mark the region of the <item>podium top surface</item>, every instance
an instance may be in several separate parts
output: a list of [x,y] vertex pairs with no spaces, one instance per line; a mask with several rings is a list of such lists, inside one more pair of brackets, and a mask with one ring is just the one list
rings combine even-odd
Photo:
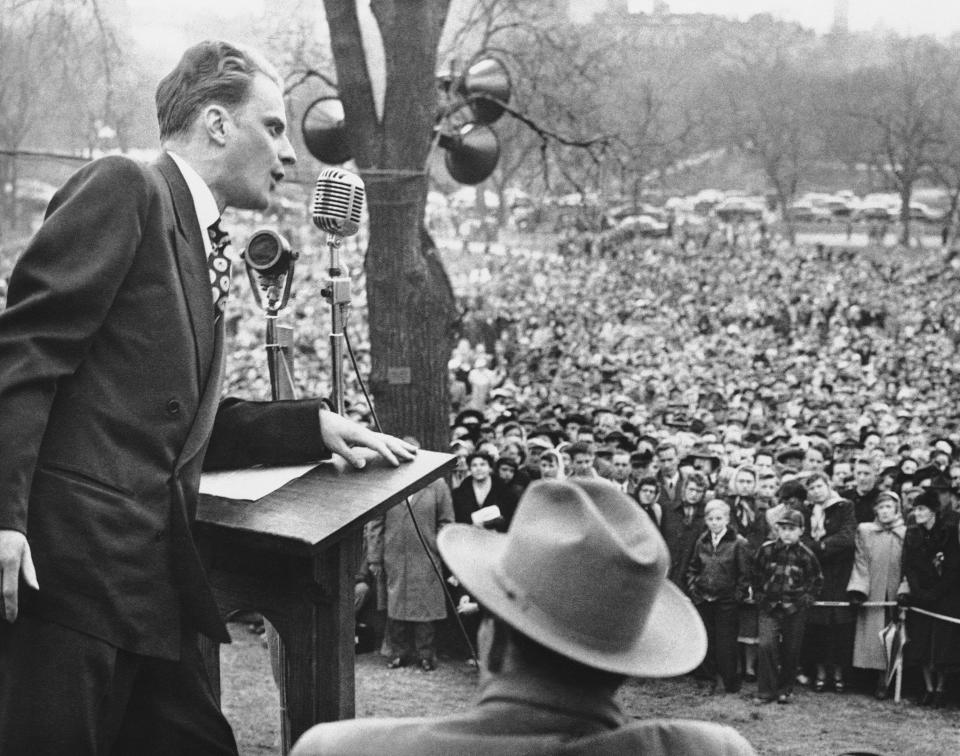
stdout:
[[370,451],[365,468],[357,471],[338,455],[257,501],[228,499],[209,495],[200,495],[196,520],[199,530],[215,536],[228,536],[262,546],[307,555],[321,551],[370,518],[381,513],[454,467],[457,458],[448,454],[419,450],[414,460],[395,468]]

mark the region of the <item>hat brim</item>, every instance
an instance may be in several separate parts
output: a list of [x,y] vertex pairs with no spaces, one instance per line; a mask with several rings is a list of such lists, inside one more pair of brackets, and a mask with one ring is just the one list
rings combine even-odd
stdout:
[[673,583],[664,578],[643,629],[630,647],[611,652],[593,648],[581,643],[547,614],[531,604],[523,604],[505,590],[494,574],[494,566],[499,564],[507,541],[507,535],[465,524],[449,524],[438,533],[438,548],[447,565],[472,595],[488,610],[535,641],[567,657],[593,668],[636,677],[671,677],[683,675],[696,668],[707,654],[707,637],[705,627],[694,605]]

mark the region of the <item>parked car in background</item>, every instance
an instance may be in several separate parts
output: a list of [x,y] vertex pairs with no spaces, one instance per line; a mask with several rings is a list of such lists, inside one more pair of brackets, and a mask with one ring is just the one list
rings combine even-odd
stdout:
[[896,219],[896,215],[890,206],[883,204],[874,204],[865,202],[856,210],[852,219],[864,221],[891,221]]
[[657,219],[649,215],[644,214],[635,216],[629,216],[625,218],[618,224],[617,229],[622,232],[628,232],[635,236],[650,238],[657,238],[666,236],[669,231],[669,225],[665,222]]
[[714,207],[713,212],[721,221],[728,222],[759,221],[763,219],[765,210],[763,200],[750,197],[729,197]]
[[[934,223],[942,221],[943,217],[943,213],[930,207],[924,203],[917,201],[911,201],[909,213],[911,220]],[[891,212],[895,218],[899,219],[902,205],[899,201],[896,206],[891,208]]]
[[811,222],[818,223],[829,223],[833,218],[833,214],[828,207],[818,206],[808,202],[794,202],[787,206],[785,213],[785,219],[794,222],[798,222],[807,223]]

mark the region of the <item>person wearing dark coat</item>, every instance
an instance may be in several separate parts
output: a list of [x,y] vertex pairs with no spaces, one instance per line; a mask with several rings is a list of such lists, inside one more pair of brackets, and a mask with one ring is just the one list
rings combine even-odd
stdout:
[[874,506],[880,492],[875,464],[871,459],[864,457],[858,457],[854,462],[853,470],[854,476],[854,487],[838,491],[839,495],[853,503],[855,516],[858,523],[871,523],[875,520]]
[[676,506],[681,500],[684,488],[685,475],[679,470],[680,464],[679,452],[674,444],[666,442],[659,445],[656,449],[656,457],[659,466],[655,476],[659,485],[658,503],[665,509]]
[[[740,535],[746,539],[751,558],[768,538],[771,530],[767,520],[767,507],[763,505],[756,495],[758,480],[757,469],[751,465],[742,465],[736,469],[733,478],[732,493],[725,498],[731,509],[731,527]],[[745,679],[750,680],[755,679],[757,655],[756,651],[759,633],[757,608],[751,597],[745,597],[739,608],[739,619],[738,640],[741,645],[744,660],[743,669]]]
[[758,687],[757,702],[769,702],[776,698],[779,703],[790,703],[795,674],[802,645],[808,611],[821,590],[823,579],[819,563],[811,551],[800,541],[804,520],[803,513],[791,508],[785,508],[777,518],[778,535],[776,539],[764,543],[754,557],[752,568],[753,591],[759,612]]
[[475,524],[502,532],[506,531],[512,519],[516,506],[517,499],[512,491],[493,476],[493,461],[486,453],[474,452],[468,456],[466,461],[470,475],[453,490],[453,505],[456,523]]
[[752,554],[746,539],[730,527],[730,506],[722,499],[712,499],[704,507],[704,518],[707,529],[696,541],[686,573],[687,592],[696,607],[707,630],[708,640],[707,654],[701,669],[705,677],[715,684],[715,677],[719,674],[727,693],[739,692],[741,684],[738,669],[737,639],[739,624],[738,606],[747,596],[750,586],[750,565]]
[[318,398],[263,403],[221,398],[230,265],[219,214],[227,207],[265,210],[296,156],[287,136],[281,78],[258,52],[211,39],[191,47],[159,85],[156,95],[162,154],[149,166],[115,154],[86,164],[53,196],[43,223],[12,269],[7,307],[0,315],[0,564],[3,613],[0,623],[0,750],[5,754],[156,753],[236,754],[235,738],[214,694],[198,648],[198,633],[220,643],[230,640],[193,537],[202,469],[304,463],[339,453],[358,468],[367,461],[349,446],[371,446],[393,463],[412,458],[411,447],[322,408]]
[[703,502],[708,483],[706,477],[700,473],[692,472],[683,481],[683,489],[680,500],[672,504],[663,505],[660,527],[671,557],[671,564],[668,576],[670,580],[682,588],[686,588],[685,576],[694,544],[705,528],[703,518]]
[[[940,511],[939,496],[935,491],[925,491],[915,500],[913,512],[915,523],[907,528],[903,548],[903,576],[905,585],[901,589],[900,603],[939,614],[960,618],[960,546],[956,525],[950,526]],[[918,703],[937,707],[942,705],[946,675],[960,664],[960,633],[957,625],[912,611],[907,614],[906,630],[909,641],[905,646],[904,663],[921,666],[926,690]]]
[[[831,487],[829,476],[824,473],[815,473],[806,480],[807,497],[806,526],[802,541],[817,558],[823,573],[823,586],[818,600],[826,602],[847,601],[847,588],[852,570],[855,553],[856,521],[852,503],[836,494]],[[816,666],[814,690],[818,692],[825,690],[828,684],[828,672],[832,672],[832,687],[837,693],[845,690],[844,670],[851,664],[855,614],[850,607],[814,607],[810,610],[805,644],[807,660]]]

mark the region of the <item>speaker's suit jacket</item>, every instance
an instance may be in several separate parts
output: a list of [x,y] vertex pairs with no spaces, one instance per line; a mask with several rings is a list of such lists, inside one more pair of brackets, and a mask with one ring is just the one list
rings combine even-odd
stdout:
[[228,640],[192,538],[201,466],[220,467],[305,461],[327,455],[320,439],[316,401],[257,403],[220,399],[224,319],[216,323],[203,244],[191,194],[176,164],[166,155],[147,167],[116,155],[82,167],[53,198],[43,224],[16,265],[9,282],[7,310],[0,314],[0,528],[24,531],[32,551],[41,590],[21,589],[21,611],[85,632],[131,652],[178,659],[182,630],[198,630],[218,640]]

